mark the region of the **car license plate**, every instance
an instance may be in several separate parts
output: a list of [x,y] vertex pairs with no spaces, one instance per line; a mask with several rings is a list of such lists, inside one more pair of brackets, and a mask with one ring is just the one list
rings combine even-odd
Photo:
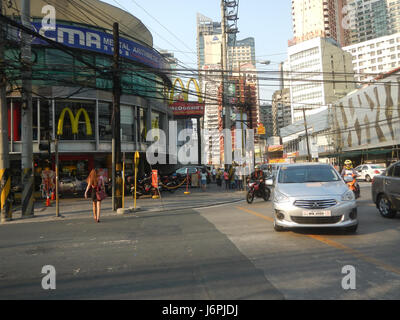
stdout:
[[308,217],[330,217],[331,215],[331,211],[327,211],[328,210],[324,211],[303,211],[303,216]]

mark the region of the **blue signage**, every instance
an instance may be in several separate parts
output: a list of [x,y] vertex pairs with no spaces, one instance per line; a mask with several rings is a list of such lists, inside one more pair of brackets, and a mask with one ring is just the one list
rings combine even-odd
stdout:
[[[57,24],[55,29],[43,29],[41,23],[33,23],[33,27],[37,30],[38,33],[47,38],[70,47],[92,51],[104,54],[113,55],[114,46],[112,34],[98,31],[83,27]],[[156,51],[151,48],[145,46],[131,40],[120,38],[120,56],[146,65],[156,69],[165,69],[167,66],[162,56]],[[32,44],[41,45],[49,44],[45,41],[34,37]]]

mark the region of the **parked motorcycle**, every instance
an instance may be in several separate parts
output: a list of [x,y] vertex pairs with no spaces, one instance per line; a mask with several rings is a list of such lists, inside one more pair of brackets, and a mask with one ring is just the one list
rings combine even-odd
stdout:
[[344,176],[344,180],[349,188],[349,189],[353,191],[356,199],[360,198],[360,188],[356,180],[358,175],[353,173],[351,176],[349,175]]
[[267,201],[270,199],[271,191],[264,183],[264,194],[262,191],[262,187],[261,183],[264,181],[260,180],[255,182],[255,181],[248,180],[248,187],[249,189],[246,196],[246,201],[250,204],[253,202],[255,197],[262,198],[265,200],[263,201]]
[[162,176],[161,178],[160,176],[160,181],[159,185],[160,189],[161,192],[166,191],[171,192],[169,193],[174,193],[176,189],[174,188],[178,185],[176,176]]
[[134,196],[134,192],[136,191],[136,194],[137,198],[138,197],[146,195],[154,195],[156,190],[154,188],[152,185],[151,177],[147,176],[146,175],[143,179],[139,179],[136,184],[136,190],[135,189],[134,181],[131,185],[130,190],[133,196]]

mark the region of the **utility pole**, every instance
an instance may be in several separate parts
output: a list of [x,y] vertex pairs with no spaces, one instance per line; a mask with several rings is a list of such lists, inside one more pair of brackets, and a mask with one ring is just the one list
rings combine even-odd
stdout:
[[122,168],[121,163],[121,140],[120,117],[120,96],[121,94],[120,79],[119,46],[119,23],[113,23],[113,42],[114,46],[113,65],[113,102],[112,125],[112,207],[115,212],[120,208],[122,208],[122,183],[121,172]]
[[308,162],[311,162],[312,160],[310,152],[309,142],[308,131],[307,122],[306,120],[305,109],[303,106],[303,112],[304,124],[306,136],[307,150],[307,154]]
[[[227,43],[226,16],[226,12],[225,1],[221,0],[221,16],[222,22],[221,20],[222,38],[222,108],[225,112],[225,124],[224,122],[225,129],[231,129],[230,109],[226,103],[225,94],[225,73],[227,69]],[[227,140],[228,141],[232,140],[227,138],[225,136],[224,143],[224,158],[225,168],[228,164],[225,162],[231,157],[226,155],[231,151],[231,146],[228,146]]]
[[[6,79],[4,55],[5,31],[5,24],[0,21],[0,133],[0,144],[1,148],[0,153],[0,171],[1,215],[0,223],[3,223],[11,219],[11,205],[10,199],[11,177],[9,165],[9,152],[8,129],[8,122],[6,96]],[[2,14],[2,3],[0,3],[0,14]]]
[[55,141],[55,166],[56,184],[55,188],[56,198],[56,217],[60,217],[59,210],[59,138],[58,134],[56,134]]
[[[33,216],[34,208],[34,201],[33,197],[34,191],[33,162],[32,128],[32,91],[31,50],[31,36],[25,32],[22,32],[21,41],[21,60],[22,70],[21,74],[22,78],[22,122],[21,135],[22,147],[21,158],[22,180],[23,189],[21,201],[22,205],[22,217],[28,217]],[[31,29],[30,12],[30,0],[21,0],[21,18],[23,26]]]

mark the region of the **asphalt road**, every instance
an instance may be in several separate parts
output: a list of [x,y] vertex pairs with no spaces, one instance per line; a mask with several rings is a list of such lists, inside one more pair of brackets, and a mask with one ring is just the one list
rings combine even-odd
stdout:
[[[90,217],[73,220],[14,224],[0,226],[0,299],[120,299],[171,300],[308,299],[400,299],[400,259],[399,253],[400,233],[400,216],[392,220],[387,220],[381,217],[371,201],[369,184],[362,184],[362,197],[359,202],[359,231],[355,234],[347,234],[341,231],[312,231],[308,230],[278,233],[272,229],[272,203],[257,199],[251,206],[244,202],[210,208],[183,210],[172,212],[145,212],[127,216],[107,216],[97,225]],[[41,271],[44,265],[53,265],[56,271],[56,290],[43,290],[41,284],[44,275]],[[342,268],[347,265],[354,266],[356,273],[356,290],[344,290],[341,285],[343,277]]]
[[[361,183],[361,197],[358,201],[359,227],[356,234],[350,234],[340,230],[304,230],[285,232],[275,232],[272,223],[273,219],[272,204],[258,200],[253,205],[242,204],[229,207],[220,207],[218,212],[206,209],[198,211],[211,222],[236,245],[239,250],[253,263],[255,267],[262,270],[266,278],[283,294],[286,299],[400,299],[400,214],[393,220],[383,219],[371,200],[371,188],[369,183]],[[342,280],[348,273],[342,273],[342,268],[349,265],[355,268],[356,290],[344,290],[342,286]]]

